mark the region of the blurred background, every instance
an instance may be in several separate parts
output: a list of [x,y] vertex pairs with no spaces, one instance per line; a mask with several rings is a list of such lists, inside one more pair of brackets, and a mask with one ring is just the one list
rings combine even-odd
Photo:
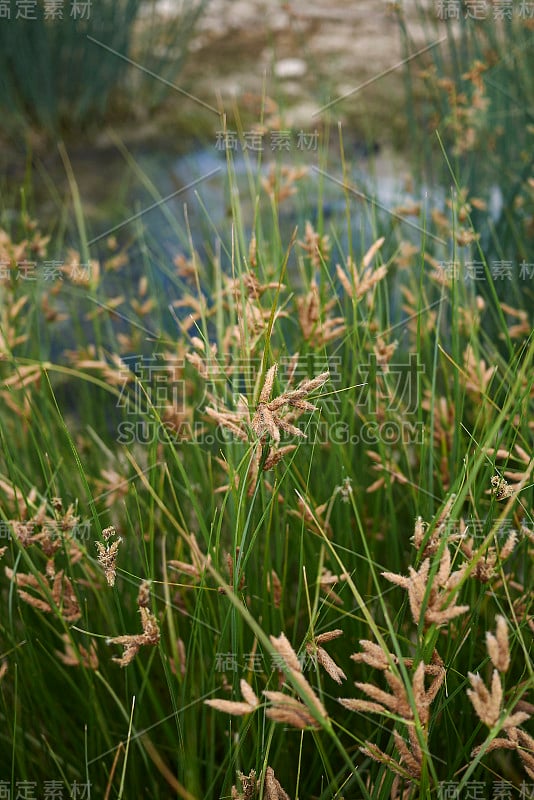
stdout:
[[[455,232],[463,262],[476,263],[482,250],[496,274],[495,290],[511,301],[531,292],[533,217],[533,2],[448,2],[278,2],[263,0],[24,2],[11,0],[0,5],[0,84],[1,132],[0,226],[10,240],[22,239],[37,226],[46,243],[46,261],[64,270],[67,263],[96,264],[107,294],[125,292],[147,269],[163,291],[181,292],[172,282],[178,262],[196,249],[207,262],[229,264],[232,198],[238,191],[243,229],[250,234],[258,215],[273,214],[257,197],[276,198],[280,241],[287,241],[296,225],[301,233],[308,221],[331,235],[335,255],[347,249],[346,204],[363,241],[372,230],[397,231],[393,246],[420,248],[424,235],[438,247],[432,252],[440,264],[453,263],[457,255],[446,244],[452,204],[473,227]],[[51,337],[66,335],[59,323]]]

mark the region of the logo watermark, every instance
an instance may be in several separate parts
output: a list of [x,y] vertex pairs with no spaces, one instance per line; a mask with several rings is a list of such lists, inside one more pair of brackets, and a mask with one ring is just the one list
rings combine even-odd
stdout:
[[61,0],[45,0],[41,4],[36,0],[0,0],[0,19],[13,20],[24,20],[29,21],[43,19],[47,21],[56,20],[63,20],[66,16],[75,19],[90,19],[92,6],[92,0],[81,2],[77,0],[69,0],[65,2]]
[[[208,446],[246,440],[256,408],[249,406],[246,398],[255,394],[262,365],[260,358],[238,359],[227,364],[208,359],[196,364],[202,382],[185,377],[187,358],[170,358],[160,352],[149,356],[132,356],[125,359],[124,375],[117,403],[126,416],[117,426],[117,441],[122,445],[158,443],[202,443]],[[294,390],[314,373],[330,373],[326,389],[311,398],[317,410],[303,416],[287,414],[292,426],[296,425],[308,442],[318,443],[375,445],[381,442],[387,445],[404,444],[423,444],[424,424],[412,418],[420,408],[420,378],[425,369],[416,354],[410,354],[404,362],[388,363],[372,352],[366,362],[358,365],[356,374],[357,384],[345,390],[342,385],[341,357],[284,358],[279,361],[278,375],[281,392]],[[342,404],[342,393],[350,391],[349,402]],[[225,414],[232,424],[224,425]],[[193,419],[195,412],[202,419]],[[215,403],[218,413],[212,413]]]
[[435,3],[436,15],[441,21],[467,19],[478,21],[490,20],[499,21],[511,20],[515,17],[519,19],[534,19],[534,2],[511,0],[462,0],[439,0]]
[[75,282],[90,282],[93,264],[87,263],[67,263],[61,260],[45,260],[41,262],[24,260],[13,262],[0,260],[0,280],[6,280],[13,279],[17,281],[61,281],[66,277]]
[[372,415],[385,412],[415,414],[420,407],[420,378],[425,372],[425,367],[417,353],[410,353],[406,362],[385,362],[377,353],[370,353],[366,362],[359,364],[357,374],[358,392],[355,403],[359,409],[365,409],[366,413]]
[[[343,421],[330,423],[320,420],[311,420],[301,424],[301,429],[309,443],[319,444],[355,445],[359,444],[372,446],[381,443],[388,445],[403,444],[424,444],[425,426],[420,422],[377,421],[373,420],[362,424],[357,432],[352,432],[348,423]],[[177,444],[196,443],[208,446],[225,445],[243,440],[226,427],[219,425],[207,429],[206,423],[200,421],[175,424],[169,423],[161,424],[154,420],[122,420],[117,427],[117,442],[122,445],[143,444],[147,445],[155,442],[163,444]]]
[[[42,533],[48,536],[49,539],[59,539],[66,535],[83,541],[88,541],[91,537],[91,520],[87,519],[78,522],[74,525],[63,529],[61,521],[47,520],[40,523],[31,520],[22,522],[16,524],[23,526],[25,535],[30,537],[38,533]],[[0,541],[5,540],[9,541],[15,536],[17,536],[16,525],[14,526],[12,522],[4,520],[0,520]],[[2,797],[0,793],[0,800]]]
[[[277,653],[270,655],[268,659],[263,653],[257,652],[243,653],[240,658],[237,653],[230,651],[222,652],[215,653],[215,659],[214,670],[217,672],[238,672],[244,670],[260,673],[265,673],[269,671],[289,669],[291,667],[283,655]],[[315,666],[313,659],[306,651],[297,656],[300,666],[302,670],[310,669]]]
[[518,788],[505,780],[487,782],[472,780],[465,782],[462,792],[460,790],[460,781],[439,781],[437,796],[438,800],[516,800],[532,800],[534,796],[534,782],[522,781]]
[[267,138],[272,152],[288,152],[295,150],[313,152],[318,150],[319,133],[317,130],[311,131],[294,131],[290,130],[274,130],[266,132],[254,130],[245,131],[241,136],[235,131],[216,131],[216,137],[215,148],[220,151],[242,151],[261,152],[265,150]]
[[82,783],[75,780],[70,784],[62,780],[45,780],[41,781],[19,780],[13,781],[0,779],[0,800],[90,800],[92,782]]
[[459,280],[463,278],[464,282],[477,281],[486,281],[488,272],[494,281],[512,280],[515,273],[522,280],[534,280],[534,262],[527,262],[524,258],[521,263],[517,264],[510,260],[493,260],[486,265],[481,261],[466,261],[462,264],[457,261],[437,261],[436,270],[441,277],[451,280]]

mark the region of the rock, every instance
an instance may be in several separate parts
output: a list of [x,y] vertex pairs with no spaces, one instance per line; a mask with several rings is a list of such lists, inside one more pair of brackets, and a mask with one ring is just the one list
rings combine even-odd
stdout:
[[288,58],[278,61],[274,66],[274,75],[280,79],[293,79],[303,77],[307,71],[307,65],[304,60],[297,58]]

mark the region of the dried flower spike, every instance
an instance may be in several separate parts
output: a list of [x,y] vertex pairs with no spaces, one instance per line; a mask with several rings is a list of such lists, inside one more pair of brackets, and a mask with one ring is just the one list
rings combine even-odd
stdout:
[[427,591],[430,571],[430,558],[425,558],[417,572],[413,567],[409,567],[409,577],[401,576],[395,573],[383,572],[383,577],[407,590],[413,619],[417,625],[422,614],[427,627],[433,624],[439,626],[444,625],[454,618],[468,611],[469,605],[457,606],[451,596],[451,591],[460,581],[463,575],[463,568],[451,573],[451,555],[448,547],[445,547],[438,570],[434,576],[430,592]]
[[498,502],[499,501],[509,498],[513,495],[513,490],[505,479],[496,475],[491,478],[492,492]]
[[259,701],[251,686],[243,679],[240,680],[240,688],[244,701],[231,701],[217,698],[205,700],[205,704],[217,710],[236,716],[243,716],[252,712],[258,707]]
[[311,641],[306,644],[306,650],[308,654],[315,658],[331,678],[339,684],[346,680],[346,676],[342,669],[340,668],[322,646],[322,644],[343,635],[343,631],[339,629],[335,629],[324,633],[317,636]]
[[498,615],[496,619],[497,624],[496,629],[496,636],[489,632],[486,633],[486,643],[489,656],[495,668],[502,673],[508,670],[510,663],[510,655],[506,620],[502,615]]
[[252,800],[257,797],[257,793],[259,782],[256,777],[256,772],[253,768],[249,773],[249,775],[246,775],[240,771],[237,772],[238,780],[241,786],[240,790],[236,785],[232,785],[231,794],[232,800]]
[[105,545],[97,541],[95,543],[98,551],[97,558],[103,569],[109,586],[113,587],[115,582],[116,574],[116,561],[118,549],[122,541],[120,537],[112,543]]
[[154,646],[158,644],[160,637],[159,625],[157,620],[150,610],[144,607],[139,608],[141,616],[143,634],[123,635],[107,639],[107,644],[118,644],[124,647],[123,657],[111,659],[122,667],[127,666],[134,658],[138,652],[141,646],[149,645]]
[[264,783],[266,800],[290,800],[289,796],[285,791],[275,776],[274,770],[268,766],[266,770],[265,779]]
[[315,411],[316,407],[305,399],[310,393],[324,384],[329,379],[329,372],[324,372],[314,378],[303,380],[296,389],[286,391],[282,395],[270,400],[277,369],[276,363],[266,373],[264,384],[261,391],[255,414],[251,422],[251,428],[260,440],[268,434],[276,443],[280,441],[280,431],[304,438],[305,433],[279,414],[283,406],[302,412]]
[[492,678],[491,688],[489,691],[480,676],[469,672],[468,676],[472,686],[472,689],[467,690],[467,694],[480,720],[490,728],[496,724],[500,716],[501,711],[502,693],[502,687],[498,672],[494,670]]

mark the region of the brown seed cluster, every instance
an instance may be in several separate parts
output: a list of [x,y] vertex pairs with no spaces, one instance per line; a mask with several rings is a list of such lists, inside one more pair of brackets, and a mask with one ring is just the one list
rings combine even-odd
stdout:
[[117,537],[113,542],[109,543],[109,538],[117,536],[114,526],[110,526],[102,531],[102,535],[106,543],[94,542],[98,552],[97,555],[98,561],[104,571],[105,576],[109,586],[113,587],[116,579],[116,561],[119,548],[122,541],[122,537]]
[[496,633],[486,632],[486,642],[488,654],[494,667],[489,688],[479,674],[468,673],[471,688],[467,690],[467,694],[480,721],[492,730],[497,726],[505,735],[491,738],[488,743],[474,749],[472,755],[477,756],[483,748],[486,753],[499,749],[513,750],[517,752],[524,769],[529,778],[534,779],[534,739],[521,726],[531,718],[534,709],[530,704],[519,702],[512,713],[504,707],[504,696],[501,676],[507,671],[510,665],[510,653],[507,622],[501,614],[496,617]]

